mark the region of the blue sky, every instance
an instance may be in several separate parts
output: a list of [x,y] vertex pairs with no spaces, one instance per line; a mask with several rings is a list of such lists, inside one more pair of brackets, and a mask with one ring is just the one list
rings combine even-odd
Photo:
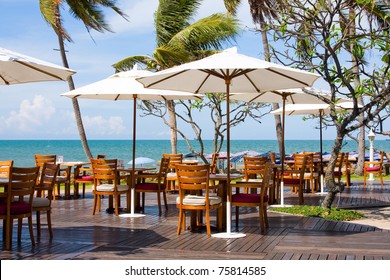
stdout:
[[[93,41],[81,23],[70,18],[64,11],[66,29],[71,35],[74,43],[67,43],[68,59],[71,68],[78,72],[73,76],[76,88],[105,78],[114,73],[111,64],[129,55],[151,54],[155,47],[153,21],[153,14],[158,5],[158,0],[136,0],[128,1],[122,0],[117,3],[129,17],[128,22],[111,13],[107,13],[107,20],[115,32],[103,34],[92,32]],[[71,100],[59,95],[69,90],[66,82],[44,82],[0,87],[0,139],[78,139],[78,134],[74,119]],[[58,48],[57,39],[54,33],[41,16],[37,0],[0,0],[0,46],[18,52],[61,65],[60,56],[54,49]],[[132,139],[132,101],[111,102],[107,101],[79,100],[80,107],[88,139]],[[247,1],[243,1],[239,15],[244,30],[236,43],[239,52],[262,59],[260,35],[249,31],[246,27],[253,28]],[[276,139],[273,116],[269,115],[259,124],[249,120],[231,130],[231,139]],[[319,123],[315,121],[303,121],[301,116],[291,116],[286,118],[286,139],[318,139],[319,132],[315,128]],[[169,139],[169,130],[160,119],[138,117],[137,139]],[[223,1],[205,0],[196,18],[200,18],[216,12],[224,11]],[[209,114],[204,113],[196,117],[203,128],[203,139],[212,139],[212,129]],[[324,139],[333,139],[335,134],[331,128],[324,131]],[[183,128],[192,140],[192,132],[190,128]],[[316,82],[315,87],[327,89],[321,82]]]

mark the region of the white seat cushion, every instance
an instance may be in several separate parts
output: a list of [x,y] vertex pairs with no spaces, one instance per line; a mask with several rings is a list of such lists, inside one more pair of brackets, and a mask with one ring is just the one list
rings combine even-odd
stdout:
[[175,172],[169,172],[168,174],[167,172],[167,177],[168,179],[172,178],[176,178],[177,177],[177,173]]
[[[95,188],[99,191],[114,191],[114,184],[102,184],[100,185],[99,185]],[[117,190],[120,191],[125,191],[129,189],[129,186],[127,185],[117,185]]]
[[[50,200],[47,198],[33,197],[32,203],[32,207],[46,207],[50,206]],[[24,202],[28,203],[29,201],[29,199],[28,198],[24,198]]]
[[[203,196],[189,195],[185,195],[183,199],[183,205],[203,206],[205,205],[205,200],[207,199]],[[209,196],[209,199],[210,205],[214,205],[218,204],[222,202],[221,198],[218,196]],[[180,204],[180,197],[177,197],[176,202],[178,204]]]

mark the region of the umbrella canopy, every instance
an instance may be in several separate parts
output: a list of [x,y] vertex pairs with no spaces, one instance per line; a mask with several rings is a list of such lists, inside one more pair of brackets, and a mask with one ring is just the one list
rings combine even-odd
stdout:
[[73,70],[31,57],[12,51],[0,47],[0,85],[9,85],[33,82],[48,81],[67,80],[67,78],[76,72]]
[[[324,104],[287,104],[284,108],[280,108],[269,113],[273,114],[296,115],[305,115],[310,114],[315,115],[319,115],[320,121],[320,142],[321,164],[321,176],[323,176],[323,172],[322,168],[323,164],[323,160],[322,156],[323,152],[322,127],[322,119],[324,114],[330,114],[331,110],[331,105],[326,103]],[[338,102],[334,106],[336,111],[343,111],[355,108],[354,107],[354,103],[346,99],[338,99]],[[321,180],[321,193],[323,193],[323,180]],[[358,106],[361,107],[361,105]]]
[[[139,165],[143,166],[142,165],[151,163],[155,162],[155,160],[150,158],[144,157],[138,157],[136,158],[135,159],[135,165]],[[133,164],[133,160],[132,160],[127,163],[129,164]]]
[[[146,89],[135,79],[140,77],[153,75],[152,72],[144,70],[139,70],[136,64],[132,70],[117,73],[105,79],[73,90],[60,95],[72,98],[82,98],[91,99],[110,100],[114,101],[121,100],[134,100],[133,107],[133,136],[132,159],[132,168],[134,172],[136,162],[135,158],[136,150],[136,100],[170,100],[201,99],[200,95],[193,94],[186,92],[172,91],[162,90]],[[131,216],[135,217],[137,216],[134,212],[134,201],[132,201]],[[134,195],[132,195],[132,199],[134,199]]]
[[[255,58],[243,55],[238,53],[235,47],[199,60],[161,71],[153,75],[137,79],[148,88],[182,90],[197,93],[226,93],[226,123],[230,124],[230,93],[248,93],[257,94],[263,92],[282,89],[306,87],[312,85],[319,75],[268,62]],[[231,231],[231,213],[230,194],[228,194],[227,201],[227,233],[216,236],[225,238],[246,236],[241,234],[233,234]],[[227,183],[228,190],[230,193],[230,128],[228,124],[226,133],[227,145],[227,162],[228,166]]]

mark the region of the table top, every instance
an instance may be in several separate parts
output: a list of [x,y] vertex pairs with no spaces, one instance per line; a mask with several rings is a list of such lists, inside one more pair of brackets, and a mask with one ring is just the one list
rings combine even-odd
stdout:
[[74,161],[69,161],[67,162],[57,162],[57,164],[60,164],[62,166],[79,166],[86,165],[90,164],[90,162],[86,162]]
[[[134,172],[138,172],[154,170],[157,168],[151,167],[136,167],[134,170]],[[123,172],[133,172],[133,168],[129,167],[127,168],[118,168],[118,171]]]
[[[228,174],[210,174],[210,179],[223,180],[227,180],[227,178]],[[231,180],[243,178],[244,176],[241,174],[233,173],[235,174],[230,174],[230,178]]]

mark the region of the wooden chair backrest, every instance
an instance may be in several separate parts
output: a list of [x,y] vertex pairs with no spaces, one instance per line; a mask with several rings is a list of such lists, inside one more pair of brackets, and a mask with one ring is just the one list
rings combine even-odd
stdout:
[[166,158],[162,157],[160,161],[159,176],[159,181],[163,179],[165,181],[166,181],[167,173],[169,172],[170,158]]
[[214,173],[213,174],[217,173],[217,164],[219,157],[219,153],[215,152],[216,153],[213,153],[211,162],[210,167],[210,173]]
[[269,154],[269,158],[271,163],[276,164],[276,153],[274,152],[270,152]]
[[13,165],[13,160],[8,160],[6,161],[0,161],[0,178],[9,178],[11,168]]
[[180,196],[185,192],[205,190],[206,197],[208,195],[210,166],[209,164],[200,165],[196,165],[176,164],[176,170]]
[[117,159],[97,159],[91,158],[90,160],[94,178],[94,180],[96,184],[100,184],[102,182],[100,181],[105,181],[116,182],[117,176],[118,176],[117,171]]
[[44,191],[48,191],[48,195],[49,199],[52,199],[52,193],[56,179],[60,166],[59,164],[48,163],[44,163],[40,177],[40,179],[37,184],[35,188],[36,194],[37,192],[37,197],[41,197],[42,193],[44,193]]
[[313,168],[313,153],[304,153],[300,154],[295,154],[293,155],[294,159],[294,168],[295,170],[299,170],[303,169],[305,171],[312,170]]
[[250,179],[255,178],[258,176],[262,177],[265,169],[266,163],[268,162],[268,158],[266,157],[254,157],[244,156],[244,175],[246,180]]
[[8,199],[10,200],[14,197],[19,197],[19,201],[25,200],[24,197],[28,197],[29,201],[31,205],[36,183],[39,173],[39,166],[31,167],[14,167],[14,165],[11,169],[10,176],[9,175],[8,194],[9,194]]
[[344,163],[345,154],[347,153],[341,152],[340,152],[337,157],[335,168],[335,170],[341,171]]
[[165,158],[169,158],[170,160],[169,169],[172,171],[176,170],[175,169],[175,165],[177,164],[181,164],[183,160],[183,154],[163,154],[162,157]]
[[39,167],[40,167],[41,171],[44,164],[45,163],[51,163],[56,164],[56,156],[55,154],[49,155],[36,154],[34,155],[35,161],[35,165]]
[[106,155],[102,154],[98,154],[96,157],[98,159],[106,159]]

